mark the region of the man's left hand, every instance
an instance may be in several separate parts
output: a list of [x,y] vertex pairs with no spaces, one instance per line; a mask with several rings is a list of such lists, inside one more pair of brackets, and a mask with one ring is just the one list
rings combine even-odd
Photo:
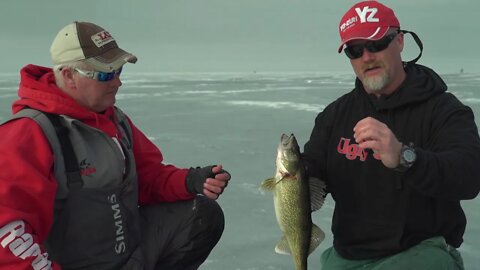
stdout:
[[374,153],[378,156],[384,165],[389,168],[396,168],[400,161],[400,153],[402,145],[398,140],[393,132],[389,129],[387,125],[371,117],[366,117],[358,122],[353,129],[354,133],[354,137],[360,148],[367,149],[372,149]]

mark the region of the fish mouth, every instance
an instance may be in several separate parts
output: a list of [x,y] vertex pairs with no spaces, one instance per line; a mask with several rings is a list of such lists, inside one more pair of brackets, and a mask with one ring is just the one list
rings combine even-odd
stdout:
[[283,143],[285,141],[289,140],[289,139],[293,134],[290,135],[290,136],[284,133],[281,135],[281,142]]
[[281,144],[284,149],[290,148],[295,145],[297,144],[296,138],[295,138],[294,134],[289,135],[283,134],[282,133],[281,140]]
[[282,163],[282,167],[283,167],[285,171],[289,172],[289,174],[295,174],[297,170],[298,163],[300,158],[300,152],[298,144],[294,134],[288,135],[282,134],[280,143],[278,149],[278,161]]

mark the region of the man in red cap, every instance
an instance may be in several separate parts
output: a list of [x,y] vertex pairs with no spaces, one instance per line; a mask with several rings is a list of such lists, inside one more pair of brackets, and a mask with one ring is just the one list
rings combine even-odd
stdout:
[[54,68],[28,65],[22,69],[18,100],[13,103],[14,118],[0,126],[1,139],[0,180],[0,269],[26,270],[71,269],[151,270],[156,269],[183,270],[196,269],[203,263],[222,235],[224,227],[224,215],[216,200],[227,186],[230,176],[220,165],[190,168],[179,168],[164,163],[162,153],[133,123],[119,108],[115,107],[116,95],[121,85],[120,75],[124,64],[137,62],[137,57],[119,47],[112,35],[100,26],[87,22],[74,22],[61,29],[53,41],[50,49]]
[[[347,11],[340,21],[339,28],[341,42],[338,52],[344,51],[349,60],[356,75],[355,87],[352,91],[342,96],[319,113],[309,140],[305,145],[303,155],[309,176],[324,180],[335,203],[332,225],[333,247],[326,250],[321,256],[322,270],[355,269],[392,270],[397,269],[465,269],[458,249],[462,243],[467,220],[459,201],[475,198],[480,190],[480,139],[472,110],[447,91],[447,86],[433,70],[415,63],[420,58],[423,47],[416,33],[400,29],[399,21],[391,9],[376,1],[364,1],[356,4]],[[420,48],[420,55],[412,61],[404,62],[401,56],[404,45],[404,35],[410,33]]]

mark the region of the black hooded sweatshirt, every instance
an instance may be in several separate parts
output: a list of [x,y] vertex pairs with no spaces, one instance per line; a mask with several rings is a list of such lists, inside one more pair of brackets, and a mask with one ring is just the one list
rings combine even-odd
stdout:
[[[463,241],[466,218],[459,201],[476,197],[480,189],[480,141],[472,110],[460,102],[453,94],[446,92],[447,86],[433,70],[417,64],[408,64],[405,68],[407,75],[405,80],[393,94],[379,98],[367,94],[358,78],[354,89],[329,105],[316,117],[315,124],[309,140],[305,145],[303,154],[309,176],[319,177],[327,182],[328,190],[335,202],[332,226],[335,250],[343,257],[349,259],[373,259],[395,254],[434,236],[443,236],[451,246],[459,247]],[[370,149],[361,149],[354,140],[353,129],[357,122],[366,117],[372,117],[386,124],[393,132],[399,141],[406,144],[413,143],[417,156],[416,163],[404,173],[386,167],[375,157]]]

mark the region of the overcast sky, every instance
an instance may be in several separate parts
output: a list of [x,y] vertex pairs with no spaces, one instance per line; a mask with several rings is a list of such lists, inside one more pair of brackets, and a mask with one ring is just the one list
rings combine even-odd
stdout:
[[[64,0],[2,0],[0,6],[0,26],[2,30],[0,45],[2,56],[1,72],[15,73],[24,65],[31,63],[47,66],[51,65],[49,50],[52,39],[63,26],[75,20],[94,22],[104,27],[114,36],[121,47],[137,56],[139,61],[127,69],[136,72],[181,72],[188,71],[201,72],[244,71],[312,71],[324,73],[337,72],[350,73],[351,68],[346,57],[336,52],[339,42],[337,29],[340,18],[356,1],[346,0],[131,0],[84,0],[80,1]],[[478,31],[480,22],[479,18],[480,0],[386,0],[382,2],[394,9],[401,23],[402,28],[417,32],[424,44],[424,54],[419,63],[429,66],[441,73],[457,72],[462,68],[467,72],[480,72],[479,56],[480,35]],[[418,51],[413,40],[408,36],[404,60],[414,59]]]

